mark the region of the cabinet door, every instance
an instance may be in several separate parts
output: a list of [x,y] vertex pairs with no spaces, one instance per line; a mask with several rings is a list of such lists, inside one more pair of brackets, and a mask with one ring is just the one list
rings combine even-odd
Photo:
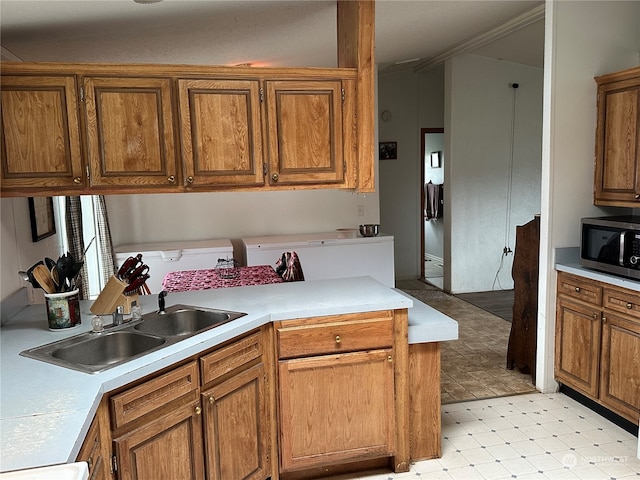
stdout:
[[117,457],[118,480],[204,480],[204,465],[201,426],[201,418],[199,402],[193,402],[177,408],[171,412],[150,421],[143,426],[114,440],[114,446]]
[[604,404],[633,422],[637,421],[640,410],[640,321],[615,315],[605,311],[606,319],[603,328],[602,355],[600,385],[600,400]]
[[78,188],[84,186],[86,176],[83,165],[81,150],[75,76],[3,76],[1,95],[1,186],[3,191],[13,190],[26,192],[67,187]]
[[279,361],[280,427],[281,470],[286,471],[392,455],[395,447],[394,372],[392,349],[361,352]]
[[596,143],[595,204],[614,205],[640,207],[640,136],[639,132],[640,98],[640,78],[600,86],[598,93],[598,117]]
[[571,301],[559,296],[556,307],[555,374],[557,379],[571,387],[595,398],[598,394],[598,381],[601,329],[601,318],[600,310]]
[[94,419],[90,427],[76,460],[88,462],[89,480],[107,480],[111,478],[109,467],[110,463],[107,447],[103,442],[102,437],[102,427],[100,421],[99,414]]
[[89,77],[84,79],[86,106],[88,154],[91,171],[91,185],[97,187],[134,187],[143,190],[150,187],[178,187],[171,88],[170,80],[165,78],[129,78]]
[[178,81],[179,91],[179,107],[182,147],[182,161],[184,166],[185,182],[186,187],[247,186],[264,185],[263,153],[261,131],[260,86],[258,80],[225,80],[193,79]]
[[342,81],[326,81],[267,81],[267,133],[269,153],[269,180],[272,185],[283,184],[312,184],[343,183],[345,174],[342,131]]
[[202,393],[204,409],[204,422],[207,474],[208,480],[245,479],[264,479],[270,476],[270,462],[268,454],[269,436],[266,407],[265,375],[263,365],[259,364]]

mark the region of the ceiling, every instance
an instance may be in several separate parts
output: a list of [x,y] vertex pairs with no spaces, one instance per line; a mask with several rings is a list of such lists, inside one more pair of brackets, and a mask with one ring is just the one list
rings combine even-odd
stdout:
[[[253,0],[164,0],[159,3],[140,4],[130,0],[0,0],[0,42],[3,60],[74,62],[171,63],[221,65],[251,64],[261,66],[307,66],[336,67],[336,4],[333,0],[307,1]],[[465,51],[530,65],[542,67],[544,36],[544,2],[521,0],[411,0],[377,0],[376,5],[376,62],[382,72],[408,68],[425,69],[441,62],[453,53]]]

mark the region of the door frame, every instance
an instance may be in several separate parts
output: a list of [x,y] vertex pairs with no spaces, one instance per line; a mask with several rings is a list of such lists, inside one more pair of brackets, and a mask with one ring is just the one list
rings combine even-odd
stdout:
[[425,281],[425,257],[424,253],[425,241],[425,224],[424,220],[425,202],[424,182],[425,180],[425,134],[430,133],[440,133],[444,134],[444,128],[420,128],[420,166],[421,164],[420,173],[421,207],[419,212],[420,232],[419,256],[420,260],[420,279]]

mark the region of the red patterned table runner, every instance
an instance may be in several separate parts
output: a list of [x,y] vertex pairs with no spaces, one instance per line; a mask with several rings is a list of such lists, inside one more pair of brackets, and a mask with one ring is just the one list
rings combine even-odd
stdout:
[[282,278],[278,276],[274,269],[268,265],[260,265],[256,266],[238,267],[231,269],[216,269],[194,270],[177,271],[168,273],[164,278],[162,284],[163,290],[170,292],[178,292],[232,287],[240,286],[270,284],[283,282]]

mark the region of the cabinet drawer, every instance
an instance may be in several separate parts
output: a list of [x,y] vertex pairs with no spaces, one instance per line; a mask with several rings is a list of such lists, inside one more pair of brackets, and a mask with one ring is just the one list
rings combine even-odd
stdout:
[[194,391],[193,398],[197,397],[198,379],[198,371],[196,362],[194,361],[152,379],[125,391],[110,398],[113,425],[114,429],[121,427]]
[[600,306],[602,303],[602,288],[598,285],[590,282],[580,277],[560,272],[558,275],[557,286],[558,293],[566,295],[594,305]]
[[203,386],[242,366],[262,357],[263,352],[260,332],[257,332],[242,339],[222,348],[200,358],[200,363]]
[[603,306],[608,309],[640,319],[640,295],[627,290],[622,290],[605,287],[603,291]]
[[371,312],[366,314],[362,314],[314,318],[311,322],[302,320],[283,321],[277,330],[278,346],[278,354],[280,359],[296,357],[374,349],[393,347],[393,312]]

